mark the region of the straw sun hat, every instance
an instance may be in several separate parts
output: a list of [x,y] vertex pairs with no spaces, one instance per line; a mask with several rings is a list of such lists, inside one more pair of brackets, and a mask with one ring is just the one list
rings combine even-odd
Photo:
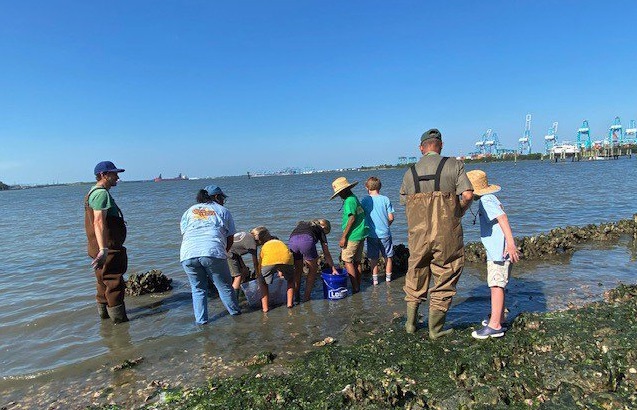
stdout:
[[480,196],[497,192],[501,190],[501,187],[498,185],[490,185],[488,182],[487,176],[485,172],[481,170],[473,170],[466,173],[474,189],[474,195]]
[[346,189],[351,188],[358,184],[358,181],[351,183],[344,177],[339,177],[333,181],[332,186],[334,193],[331,197],[330,200],[335,198],[340,192]]

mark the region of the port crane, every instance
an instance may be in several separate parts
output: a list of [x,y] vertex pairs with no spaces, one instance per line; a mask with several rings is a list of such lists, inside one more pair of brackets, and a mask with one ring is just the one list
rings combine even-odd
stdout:
[[623,143],[623,138],[624,134],[623,131],[623,127],[621,123],[620,117],[616,116],[613,123],[609,128],[608,144],[615,146],[619,145],[620,147]]
[[557,144],[557,139],[558,139],[557,135],[558,123],[557,121],[553,123],[553,125],[549,129],[547,133],[548,134],[544,136],[545,142],[546,153],[550,153],[553,147]]
[[583,148],[587,150],[591,149],[592,144],[589,125],[587,120],[584,120],[581,127],[577,130],[577,138],[576,143],[578,150]]
[[628,144],[633,144],[637,143],[637,128],[635,120],[630,120],[629,126],[625,131],[625,138],[626,136],[625,142]]
[[523,137],[519,138],[519,144],[518,148],[519,154],[523,155],[526,154],[530,154],[532,149],[531,144],[531,118],[532,118],[531,114],[527,114],[526,119],[524,135]]

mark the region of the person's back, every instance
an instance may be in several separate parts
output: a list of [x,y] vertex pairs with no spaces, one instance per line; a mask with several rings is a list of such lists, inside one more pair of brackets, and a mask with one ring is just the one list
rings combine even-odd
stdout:
[[390,227],[390,214],[393,214],[394,210],[388,197],[381,194],[371,194],[361,199],[361,205],[365,211],[366,221],[369,228],[368,237],[377,238],[385,238],[391,236]]
[[[400,192],[402,204],[406,204],[406,215],[408,227],[408,245],[410,254],[404,288],[407,305],[406,331],[413,334],[416,330],[417,312],[419,304],[426,300],[429,293],[430,304],[428,325],[430,338],[435,339],[450,332],[450,330],[442,331],[446,319],[446,315],[456,291],[456,284],[462,272],[464,264],[464,248],[461,218],[471,201],[473,189],[465,173],[463,164],[454,158],[441,157],[442,139],[440,132],[436,129],[431,129],[422,135],[420,148],[423,157],[405,172]],[[432,275],[435,284],[429,292],[429,284]]]
[[293,265],[293,257],[287,245],[283,242],[277,239],[271,239],[262,245],[260,255],[260,263],[262,266],[283,264],[288,265]]
[[370,260],[370,267],[372,271],[372,283],[378,286],[378,261],[381,254],[385,259],[385,273],[387,282],[391,282],[393,263],[393,244],[390,230],[390,226],[394,219],[394,210],[390,200],[379,192],[382,186],[380,179],[376,177],[372,176],[365,183],[369,196],[363,198],[361,204],[365,212],[366,222],[369,227],[369,233],[367,239],[367,255]]

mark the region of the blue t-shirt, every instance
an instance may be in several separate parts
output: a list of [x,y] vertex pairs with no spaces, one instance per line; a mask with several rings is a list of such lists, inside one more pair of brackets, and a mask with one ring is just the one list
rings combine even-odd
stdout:
[[504,234],[496,218],[505,213],[503,209],[502,205],[496,196],[491,194],[482,195],[479,201],[480,234],[482,242],[486,250],[487,260],[496,262],[500,262],[504,260],[503,255],[505,247],[505,239]]
[[195,257],[212,257],[222,259],[227,259],[226,251],[227,237],[236,234],[234,221],[228,209],[214,202],[212,203],[202,203],[194,205],[187,210],[182,216],[180,225],[181,231],[183,237],[180,252],[180,262]]
[[361,204],[365,212],[366,223],[369,227],[369,232],[368,236],[374,238],[387,238],[391,236],[389,225],[389,214],[393,214],[395,211],[388,197],[381,195],[376,195],[372,196],[367,196],[362,199]]

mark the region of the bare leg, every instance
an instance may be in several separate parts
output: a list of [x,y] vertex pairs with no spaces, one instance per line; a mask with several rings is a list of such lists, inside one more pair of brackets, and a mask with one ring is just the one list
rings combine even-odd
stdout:
[[287,281],[287,307],[291,309],[294,305],[295,287],[295,283],[294,279]]
[[259,288],[262,295],[261,299],[262,307],[263,312],[268,312],[269,308],[269,292],[268,285],[264,283],[259,279]]
[[242,278],[241,276],[237,276],[233,278],[232,286],[235,291],[237,291],[240,289],[240,285],[242,282]]
[[360,261],[356,262],[355,260],[354,264],[358,288],[360,291],[360,288],[362,280],[362,271]]
[[310,298],[311,292],[314,286],[316,280],[318,269],[318,260],[316,259],[306,261],[309,268],[308,276],[307,276],[305,289],[304,294],[303,302],[307,302]]
[[378,259],[370,259],[370,265],[372,273],[373,280],[373,284],[376,285],[378,284]]
[[385,270],[386,274],[391,275],[393,266],[393,257],[387,257],[386,260],[386,265]]
[[[293,281],[294,285],[293,289],[294,295],[298,299],[300,296],[300,287],[302,274],[303,272],[304,262],[301,258],[301,260],[295,260],[294,263],[294,277]],[[307,284],[306,282],[306,286],[307,288]]]
[[345,268],[349,276],[352,287],[352,292],[355,293],[359,292],[360,289],[359,282],[356,276],[356,268],[354,264],[355,263],[348,262],[344,262]]
[[494,286],[490,288],[491,290],[491,315],[490,320],[488,326],[494,329],[500,329],[503,321],[504,303],[505,294],[503,288]]

